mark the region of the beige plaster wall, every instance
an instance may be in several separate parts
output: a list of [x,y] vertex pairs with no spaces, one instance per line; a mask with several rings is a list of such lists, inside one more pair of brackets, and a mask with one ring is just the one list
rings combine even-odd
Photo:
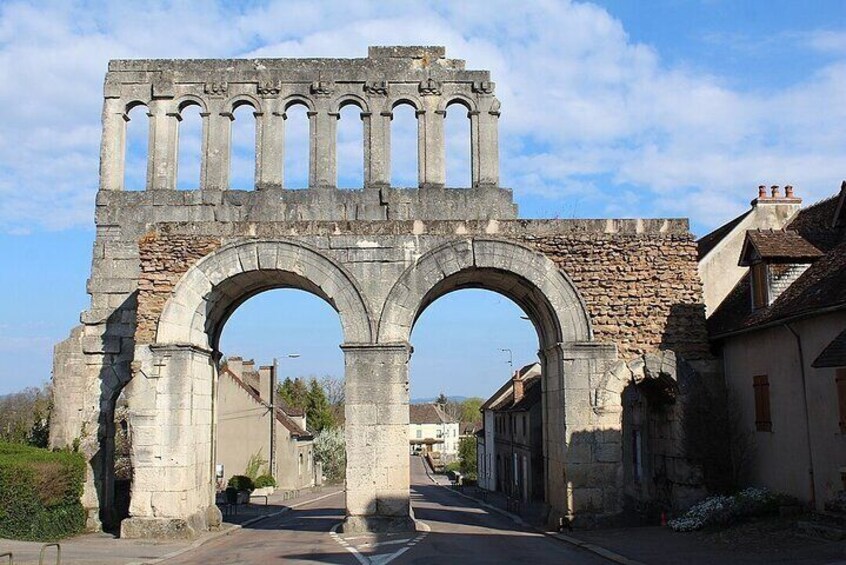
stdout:
[[[742,429],[748,439],[751,463],[748,470],[748,482],[791,494],[806,502],[811,500],[809,467],[808,436],[802,390],[801,370],[796,339],[786,327],[778,326],[727,339],[723,347],[726,379],[730,397],[737,406]],[[822,508],[826,500],[842,489],[841,471],[846,471],[846,435],[840,433],[835,369],[814,369],[810,365],[821,352],[846,326],[846,311],[811,318],[790,324],[800,336],[804,355],[816,502],[817,508]],[[756,432],[753,376],[768,375],[772,422],[772,432]]]

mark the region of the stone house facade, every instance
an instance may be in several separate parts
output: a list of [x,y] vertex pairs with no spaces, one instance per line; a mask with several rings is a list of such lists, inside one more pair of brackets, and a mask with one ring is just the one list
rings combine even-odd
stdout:
[[459,422],[449,417],[439,404],[410,404],[409,409],[409,441],[412,452],[423,452],[440,453],[444,460],[450,460],[457,457],[460,427]]
[[[739,448],[735,453],[735,464],[741,481],[790,494],[819,510],[846,486],[846,182],[837,195],[795,212],[780,230],[724,230],[720,244],[737,250],[736,260],[744,275],[707,320],[713,344],[723,360],[730,407],[734,410]],[[780,199],[776,186],[769,197],[762,189],[759,199]]]
[[[278,395],[275,400],[274,433],[270,430],[271,420],[270,391],[272,366],[254,367],[253,360],[243,360],[238,357],[229,357],[221,368],[218,390],[218,420],[215,465],[221,473],[224,484],[232,475],[244,474],[252,457],[258,457],[266,462],[259,473],[267,472],[277,480],[277,488],[283,490],[297,490],[313,486],[320,481],[319,470],[315,465],[313,450],[313,436],[308,430],[304,412],[284,405]],[[275,444],[273,448],[271,435],[275,435]]]
[[477,462],[480,488],[501,492],[523,501],[544,501],[545,468],[543,454],[543,424],[540,363],[534,363],[521,368],[491,397],[481,407],[484,421],[492,423],[492,429],[483,429],[477,440]]

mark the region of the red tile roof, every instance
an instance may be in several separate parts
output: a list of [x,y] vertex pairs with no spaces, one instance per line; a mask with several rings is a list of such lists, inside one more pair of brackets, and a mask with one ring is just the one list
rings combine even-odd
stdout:
[[787,230],[749,230],[747,232],[739,265],[744,266],[749,266],[759,258],[769,262],[807,263],[820,257],[824,254],[795,231]]

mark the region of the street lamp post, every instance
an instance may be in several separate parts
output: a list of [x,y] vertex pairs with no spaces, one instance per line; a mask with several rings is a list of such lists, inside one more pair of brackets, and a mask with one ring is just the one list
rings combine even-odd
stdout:
[[[269,404],[270,418],[270,438],[269,461],[269,470],[272,477],[277,480],[277,458],[276,449],[277,443],[276,439],[277,435],[276,430],[276,392],[278,377],[278,360],[274,357],[270,378]],[[300,353],[289,353],[283,357],[293,359],[300,357]]]
[[508,365],[509,364],[511,370],[511,374],[513,374],[513,353],[511,349],[509,348],[501,348],[500,351],[509,353]]

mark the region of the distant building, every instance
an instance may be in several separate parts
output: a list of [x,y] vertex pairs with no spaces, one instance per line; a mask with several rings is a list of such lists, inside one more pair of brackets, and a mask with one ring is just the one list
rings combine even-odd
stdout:
[[435,453],[439,453],[448,457],[453,457],[457,455],[460,429],[457,421],[446,414],[440,405],[434,404],[411,404],[409,408],[409,442],[412,452],[418,452],[425,451]]
[[[737,408],[740,423],[738,433],[743,449],[736,453],[735,466],[743,471],[743,481],[788,493],[820,509],[839,491],[846,490],[846,181],[838,195],[801,210],[789,186],[783,198],[775,186],[769,196],[763,186],[750,211],[700,240],[701,261],[708,262],[712,256],[731,249],[734,268],[741,274],[708,319],[710,337],[723,362],[730,405]],[[783,229],[745,229],[744,218],[763,208],[774,209],[780,207],[793,212],[783,223]],[[711,277],[703,279],[707,297],[709,286],[725,286],[725,281],[714,281]]]
[[541,371],[538,362],[523,367],[482,405],[483,429],[477,435],[477,459],[479,486],[483,489],[502,492],[525,501],[544,501],[544,484],[543,431],[541,392]]
[[229,357],[221,369],[218,390],[218,414],[216,460],[218,470],[222,466],[223,480],[227,481],[231,476],[244,474],[250,459],[256,455],[268,462],[262,467],[275,476],[280,490],[294,490],[311,486],[321,479],[319,469],[315,468],[313,453],[313,436],[308,430],[304,412],[286,407],[277,395],[273,424],[276,431],[275,472],[270,468],[271,448],[270,392],[272,367],[264,366],[255,369],[253,360],[243,360],[239,357]]

